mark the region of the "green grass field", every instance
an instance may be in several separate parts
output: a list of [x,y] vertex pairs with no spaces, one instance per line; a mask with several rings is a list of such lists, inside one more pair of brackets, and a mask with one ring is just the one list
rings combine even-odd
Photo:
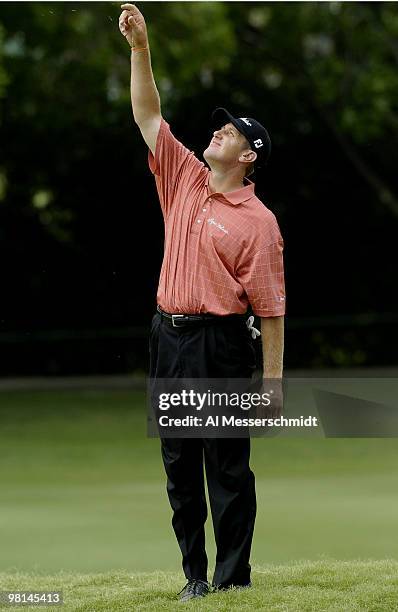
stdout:
[[[64,606],[44,608],[48,610],[64,610],[80,612],[121,611],[173,612],[186,607],[199,611],[223,612],[249,610],[260,610],[298,612],[332,610],[336,612],[385,612],[397,610],[398,594],[398,561],[369,561],[333,562],[321,561],[317,562],[299,562],[292,565],[270,565],[255,567],[253,573],[253,588],[245,591],[232,590],[222,593],[212,593],[205,598],[184,604],[176,601],[176,594],[181,588],[181,576],[174,572],[130,573],[124,571],[95,574],[61,573],[47,577],[30,574],[0,575],[0,589],[9,589],[63,590]],[[25,606],[11,609],[37,610],[37,607]]]
[[[172,609],[172,595],[184,585],[179,550],[173,533],[158,440],[146,438],[145,399],[143,392],[58,391],[36,392],[17,391],[0,393],[0,565],[2,588],[60,584],[70,595],[74,610]],[[252,468],[256,475],[258,510],[252,555],[254,590],[244,593],[211,595],[213,610],[231,609],[231,596],[240,609],[258,608],[280,610],[387,610],[398,609],[397,566],[391,559],[398,559],[398,439],[277,439],[252,440]],[[214,547],[210,518],[206,524],[210,568],[214,567]],[[206,610],[205,601],[193,605]]]

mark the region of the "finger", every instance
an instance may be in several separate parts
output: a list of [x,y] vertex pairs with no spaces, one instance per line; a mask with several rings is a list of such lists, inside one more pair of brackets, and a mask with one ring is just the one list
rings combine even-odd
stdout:
[[136,6],[132,4],[123,4],[125,5],[121,5],[121,7],[128,11],[135,17],[139,17],[143,18],[143,16],[139,9]]
[[132,11],[127,10],[123,10],[120,15],[120,20],[122,20],[127,21],[128,17],[132,15]]
[[123,23],[127,23],[127,22],[129,15],[128,11],[123,11],[120,16],[119,20],[119,24]]
[[139,26],[140,26],[140,20],[133,16],[128,18],[127,25],[129,27],[135,28]]

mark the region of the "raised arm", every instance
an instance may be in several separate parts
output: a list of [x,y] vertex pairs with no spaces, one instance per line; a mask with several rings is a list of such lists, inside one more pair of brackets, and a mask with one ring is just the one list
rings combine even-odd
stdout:
[[140,130],[144,139],[150,150],[154,155],[161,119],[160,97],[154,79],[152,70],[148,37],[145,20],[142,14],[134,4],[121,4],[122,12],[119,19],[119,29],[132,48],[131,55],[131,100],[134,119]]

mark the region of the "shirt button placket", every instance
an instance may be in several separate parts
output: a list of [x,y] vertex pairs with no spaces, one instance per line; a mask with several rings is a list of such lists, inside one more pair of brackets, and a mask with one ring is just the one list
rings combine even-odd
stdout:
[[210,198],[208,198],[208,203],[205,202],[202,209],[203,212],[207,212],[207,209],[210,204],[212,201],[212,199]]
[[[212,200],[211,198],[208,198],[208,203],[205,202],[202,207],[202,212],[205,213],[207,212],[209,204],[213,201]],[[204,219],[198,218],[196,223],[200,225]]]

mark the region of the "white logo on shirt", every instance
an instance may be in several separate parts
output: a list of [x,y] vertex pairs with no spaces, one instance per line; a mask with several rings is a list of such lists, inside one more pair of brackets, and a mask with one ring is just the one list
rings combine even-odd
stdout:
[[227,234],[229,233],[227,229],[225,229],[225,227],[219,223],[213,218],[209,218],[208,221],[209,224],[214,225],[219,229],[225,233]]
[[248,119],[244,117],[239,118],[246,124],[251,127],[252,125]]

